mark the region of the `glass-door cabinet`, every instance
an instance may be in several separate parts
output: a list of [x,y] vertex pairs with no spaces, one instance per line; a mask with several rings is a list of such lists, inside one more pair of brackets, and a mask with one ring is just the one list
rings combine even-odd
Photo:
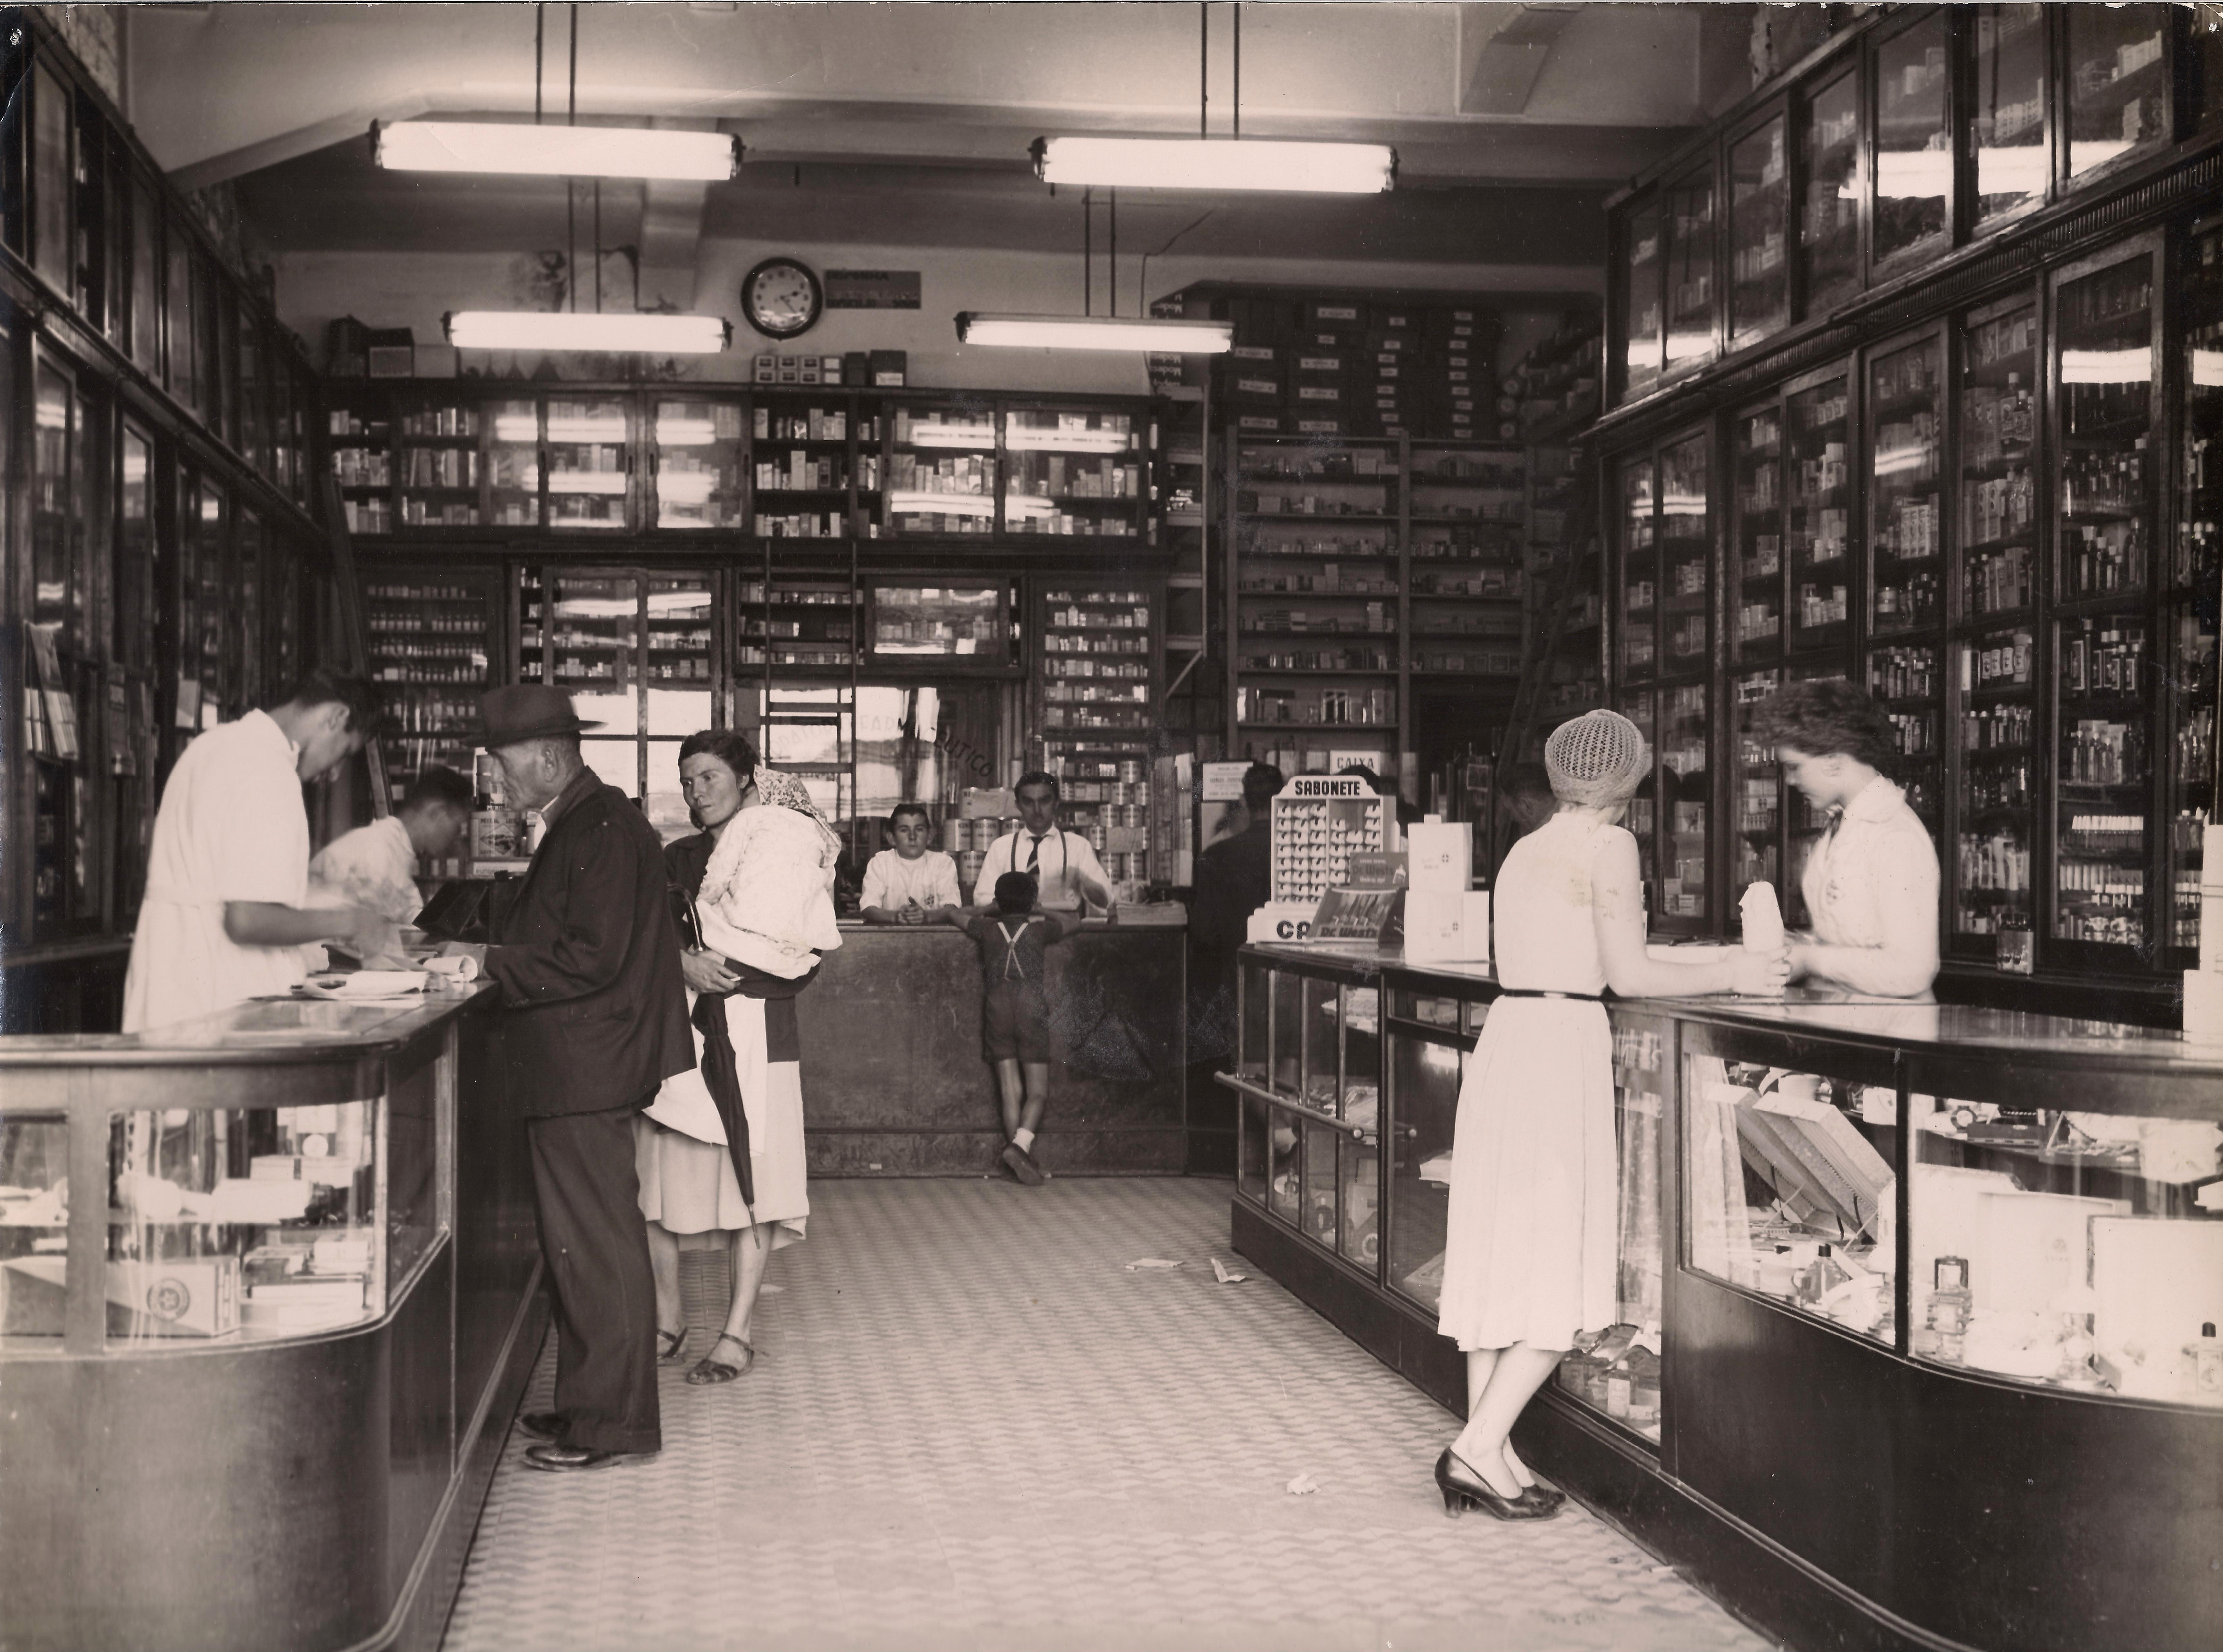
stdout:
[[1823,317],[1860,290],[1861,277],[1861,81],[1857,60],[1823,78],[1797,100],[1799,205],[1795,272],[1801,317]]
[[1944,390],[1942,333],[1934,329],[1873,349],[1867,358],[1865,407],[1868,621],[1867,687],[1891,717],[1899,750],[1899,774],[1909,804],[1935,834],[1939,829],[1944,674],[1942,650],[1944,616],[1941,498]]
[[1015,535],[1138,539],[1148,534],[1146,419],[1130,413],[1050,407],[1011,407],[1002,413],[1003,532]]
[[1666,318],[1665,372],[1670,378],[1703,367],[1718,354],[1717,320],[1719,300],[1716,283],[1716,187],[1710,159],[1670,182],[1663,192],[1666,234],[1665,279]]
[[1661,329],[1664,270],[1662,206],[1656,194],[1633,203],[1618,220],[1619,353],[1615,401],[1629,401],[1649,393],[1659,381],[1662,366]]
[[897,535],[987,534],[993,530],[997,516],[998,435],[993,404],[985,398],[967,397],[943,402],[921,402],[897,407],[891,416],[892,437],[884,503],[890,531]]
[[1732,266],[1728,324],[1729,348],[1733,350],[1763,339],[1786,326],[1791,318],[1790,260],[1787,243],[1791,201],[1787,114],[1779,104],[1753,128],[1730,139],[1728,147],[1729,223]]
[[1882,280],[1946,249],[1953,237],[1955,165],[1951,78],[1949,69],[1949,9],[1939,9],[1876,41],[1871,77],[1873,89],[1871,253],[1872,279]]
[[1961,29],[1961,54],[1967,66],[1968,125],[1974,156],[1970,227],[1980,233],[2042,204],[2049,196],[2051,168],[2048,123],[2050,85],[2045,5],[2026,3],[1970,6]]
[[2051,938],[2062,961],[2117,968],[2152,955],[2153,896],[2146,886],[2155,804],[2153,582],[2162,442],[2161,242],[2151,236],[2055,272],[2051,277],[2054,372],[2059,388],[2051,408],[2057,457],[2053,507],[2053,673],[2056,695]]
[[[2184,238],[2178,255],[2185,402],[2177,470],[2176,540],[2168,586],[2166,628],[2173,644],[2167,681],[2170,716],[2168,872],[2169,890],[2169,968],[2191,967],[2198,948],[2203,830],[2211,820],[2215,791],[2219,583],[2223,566],[2223,218],[2196,224]],[[2223,30],[2219,30],[2219,54],[2223,54]]]

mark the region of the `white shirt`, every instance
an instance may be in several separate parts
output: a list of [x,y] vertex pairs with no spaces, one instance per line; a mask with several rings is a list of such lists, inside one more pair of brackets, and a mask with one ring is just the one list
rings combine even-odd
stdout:
[[1084,835],[1055,828],[1038,838],[1023,828],[996,841],[986,853],[974,887],[974,905],[992,904],[997,879],[1013,869],[1036,874],[1042,905],[1074,908],[1080,905],[1079,878],[1084,874],[1108,890],[1109,884],[1096,853]]
[[[1938,859],[1929,832],[1905,800],[1901,787],[1879,776],[1846,804],[1834,824],[1816,842],[1802,873],[1801,886],[1816,941],[1825,946],[1866,951],[1872,955],[1831,960],[1830,977],[1857,991],[1886,996],[1913,997],[1927,991],[1935,969],[1934,939],[1938,922],[1940,878]],[[1916,984],[1917,952],[1926,957],[1928,973]]]
[[357,905],[376,912],[397,924],[412,923],[424,904],[415,880],[418,857],[402,819],[390,816],[343,835],[315,856],[308,868],[312,893],[335,898],[335,903]]
[[222,927],[225,905],[233,901],[302,905],[306,894],[310,837],[295,747],[268,714],[258,710],[201,734],[188,745],[167,783],[153,833],[147,889],[135,930],[126,982],[122,1031],[132,1032],[206,1014],[254,997],[288,993],[306,973],[297,946],[242,946],[231,941]]
[[876,854],[868,863],[862,882],[861,907],[896,911],[912,902],[926,911],[962,905],[955,861],[948,853],[928,848],[916,860],[905,860],[896,849],[885,849]]

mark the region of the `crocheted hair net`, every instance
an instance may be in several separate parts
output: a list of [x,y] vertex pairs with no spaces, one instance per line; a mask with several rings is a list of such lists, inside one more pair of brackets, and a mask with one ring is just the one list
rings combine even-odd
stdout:
[[1634,723],[1618,713],[1600,709],[1560,724],[1546,741],[1544,757],[1553,794],[1563,802],[1588,806],[1602,806],[1623,800],[1632,794],[1649,772],[1649,757],[1642,735]]

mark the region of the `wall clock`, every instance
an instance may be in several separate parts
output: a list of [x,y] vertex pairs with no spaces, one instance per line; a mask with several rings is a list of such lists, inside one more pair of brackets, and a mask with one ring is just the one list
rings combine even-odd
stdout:
[[820,280],[809,268],[793,258],[775,257],[761,262],[748,273],[741,285],[740,294],[746,318],[755,330],[767,337],[782,340],[796,337],[809,330],[819,320],[824,302]]

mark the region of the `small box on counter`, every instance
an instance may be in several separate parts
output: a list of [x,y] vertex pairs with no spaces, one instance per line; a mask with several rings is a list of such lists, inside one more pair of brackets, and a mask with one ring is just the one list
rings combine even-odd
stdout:
[[1404,906],[1404,957],[1407,962],[1484,962],[1489,958],[1489,892],[1468,890],[1431,892],[1414,887],[1407,892]]
[[1408,867],[1411,887],[1424,894],[1455,893],[1465,890],[1471,880],[1473,830],[1470,822],[1448,822],[1432,817],[1407,829]]
[[907,352],[900,350],[878,350],[868,352],[872,388],[904,388],[907,382]]

